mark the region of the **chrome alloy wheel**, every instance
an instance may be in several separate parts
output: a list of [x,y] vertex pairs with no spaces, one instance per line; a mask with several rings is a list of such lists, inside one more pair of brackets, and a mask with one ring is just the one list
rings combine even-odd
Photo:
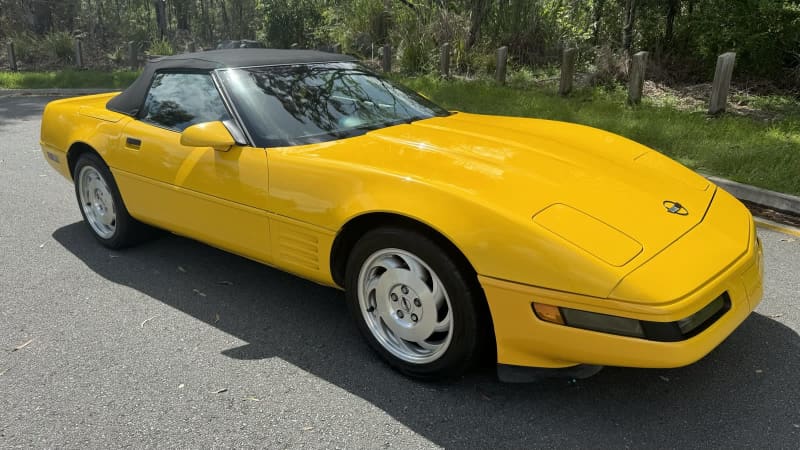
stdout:
[[391,248],[377,251],[367,258],[361,268],[358,279],[358,298],[360,308],[368,328],[380,345],[394,356],[406,362],[417,364],[429,363],[438,359],[448,350],[453,334],[452,306],[442,281],[428,265],[412,253],[399,249]]
[[78,188],[81,207],[89,224],[96,234],[104,239],[109,239],[114,235],[116,228],[116,211],[113,198],[110,190],[106,182],[98,171],[90,165],[81,168],[78,178]]

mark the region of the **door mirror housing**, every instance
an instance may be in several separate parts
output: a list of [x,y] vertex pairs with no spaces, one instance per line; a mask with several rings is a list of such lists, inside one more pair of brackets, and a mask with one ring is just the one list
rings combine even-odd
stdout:
[[224,124],[220,121],[215,121],[196,124],[186,128],[181,134],[180,143],[185,146],[198,147],[211,147],[218,151],[228,151],[236,142]]

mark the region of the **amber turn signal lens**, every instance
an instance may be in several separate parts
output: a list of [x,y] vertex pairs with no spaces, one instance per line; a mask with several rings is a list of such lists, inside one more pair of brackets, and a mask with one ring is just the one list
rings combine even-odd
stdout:
[[533,307],[536,314],[540,319],[545,321],[559,324],[564,325],[565,323],[559,308],[555,306],[537,303],[533,303]]

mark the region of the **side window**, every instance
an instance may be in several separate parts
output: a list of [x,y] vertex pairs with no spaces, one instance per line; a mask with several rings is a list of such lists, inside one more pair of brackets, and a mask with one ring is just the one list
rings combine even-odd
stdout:
[[194,124],[229,119],[228,113],[212,79],[209,74],[184,73],[158,73],[154,77],[144,105],[142,120],[163,127],[177,131],[181,131]]

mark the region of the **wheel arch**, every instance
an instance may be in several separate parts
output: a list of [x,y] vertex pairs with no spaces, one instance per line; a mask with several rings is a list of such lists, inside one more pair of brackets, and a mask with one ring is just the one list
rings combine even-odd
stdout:
[[360,236],[371,230],[382,227],[396,227],[419,232],[432,239],[450,254],[459,265],[473,275],[477,273],[462,250],[457,246],[443,233],[432,226],[417,219],[396,213],[388,212],[369,212],[354,217],[347,221],[337,234],[331,247],[330,266],[332,278],[339,286],[344,287],[345,272],[349,256]]
[[77,141],[72,143],[67,151],[67,162],[70,176],[74,179],[74,170],[80,156],[87,153],[93,153],[104,162],[105,162],[100,154],[90,145],[81,141]]

